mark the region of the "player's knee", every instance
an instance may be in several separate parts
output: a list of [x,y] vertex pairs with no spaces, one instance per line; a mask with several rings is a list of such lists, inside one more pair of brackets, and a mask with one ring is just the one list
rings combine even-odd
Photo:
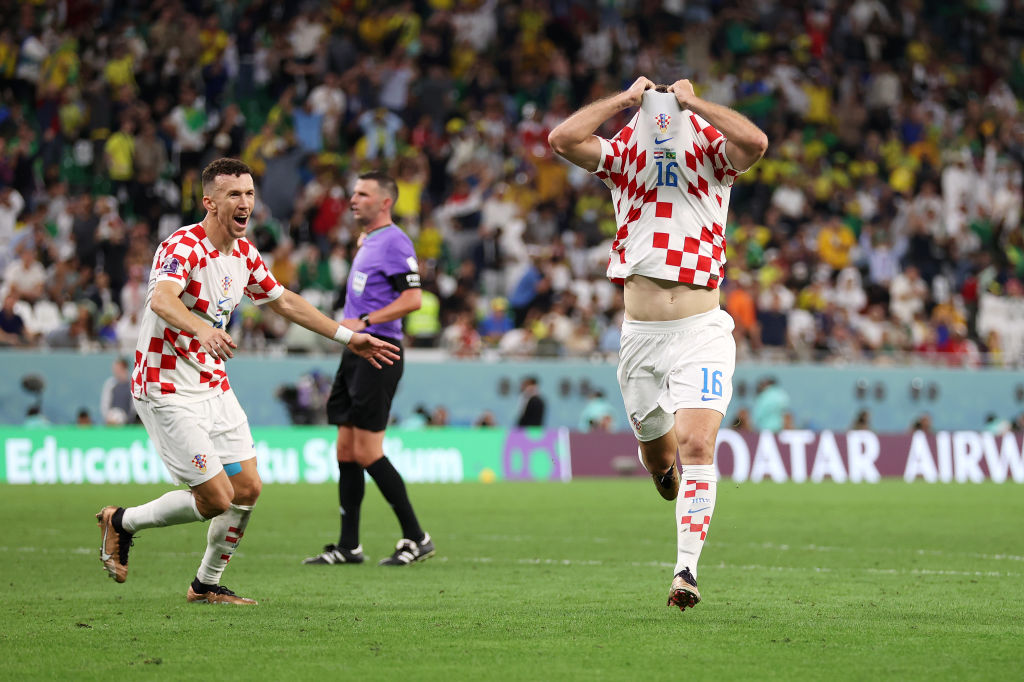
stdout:
[[713,463],[715,444],[715,436],[714,432],[696,429],[677,433],[678,444],[680,459],[683,464],[689,464],[704,465]]
[[234,488],[234,497],[232,501],[237,504],[250,505],[254,505],[261,493],[262,489],[262,481],[258,477],[241,481],[232,481]]
[[219,515],[226,511],[230,507],[231,501],[230,495],[225,491],[218,491],[211,494],[196,494],[195,497],[196,506],[199,512],[204,518],[209,519]]
[[353,460],[363,468],[367,468],[375,462],[383,457],[383,453],[372,449],[367,449],[355,448],[353,452]]
[[344,444],[339,440],[337,447],[337,458],[339,462],[349,462],[356,461],[354,448],[349,444]]

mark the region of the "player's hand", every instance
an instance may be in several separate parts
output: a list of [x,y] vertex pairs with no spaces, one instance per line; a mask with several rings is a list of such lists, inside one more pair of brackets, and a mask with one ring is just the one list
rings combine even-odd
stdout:
[[687,79],[683,79],[677,81],[668,87],[668,91],[674,93],[680,106],[685,109],[689,107],[690,102],[696,97],[692,83]]
[[196,339],[207,352],[223,360],[233,357],[232,349],[238,347],[229,334],[222,329],[215,328],[202,324],[196,334]]
[[647,90],[655,88],[655,84],[646,77],[640,76],[625,92],[628,107],[639,106],[642,102],[643,93]]
[[355,333],[346,346],[360,356],[368,360],[375,368],[380,369],[382,364],[393,365],[395,360],[399,359],[399,348],[390,343],[364,333]]

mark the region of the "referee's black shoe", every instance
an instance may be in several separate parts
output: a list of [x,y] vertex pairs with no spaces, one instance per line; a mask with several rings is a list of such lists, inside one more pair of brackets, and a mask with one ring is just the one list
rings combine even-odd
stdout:
[[323,552],[317,555],[302,560],[302,564],[332,565],[337,564],[360,564],[364,562],[365,558],[361,544],[352,550],[339,547],[337,545],[329,544],[324,547]]
[[407,538],[400,539],[393,554],[378,563],[382,566],[402,566],[427,559],[435,554],[435,547],[429,534],[425,534],[423,539],[418,543]]

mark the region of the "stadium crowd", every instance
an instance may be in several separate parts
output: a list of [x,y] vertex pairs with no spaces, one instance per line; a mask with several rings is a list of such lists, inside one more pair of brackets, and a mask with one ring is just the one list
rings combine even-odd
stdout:
[[[689,77],[703,97],[741,110],[769,134],[770,151],[733,189],[723,303],[735,319],[741,357],[1024,366],[1024,235],[1021,224],[1024,129],[1019,100],[1024,90],[1024,1],[950,2],[851,0],[736,2],[709,0],[610,3],[473,0],[270,2],[38,0],[0,8],[0,345],[133,350],[154,247],[170,230],[203,217],[199,172],[213,157],[236,156],[254,168],[258,197],[251,235],[279,280],[332,313],[339,312],[356,235],[346,205],[355,174],[376,167],[393,173],[401,191],[393,214],[417,245],[424,291],[423,307],[406,320],[406,335],[415,347],[444,347],[453,357],[607,355],[617,352],[622,293],[603,277],[616,220],[603,185],[552,155],[545,139],[551,128],[580,105],[623,88],[641,73],[662,84]],[[237,310],[229,330],[244,349],[312,350],[317,341],[253,305]],[[632,114],[626,111],[602,133],[611,136]]]

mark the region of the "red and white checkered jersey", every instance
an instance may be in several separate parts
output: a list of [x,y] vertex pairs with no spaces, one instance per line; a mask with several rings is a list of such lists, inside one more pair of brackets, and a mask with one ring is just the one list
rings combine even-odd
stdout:
[[134,398],[169,404],[179,404],[203,400],[230,389],[224,363],[220,358],[204,351],[194,336],[170,325],[152,310],[151,301],[157,282],[172,281],[184,287],[179,299],[194,314],[215,328],[224,328],[244,294],[258,304],[276,300],[284,291],[264,263],[256,247],[246,238],[237,240],[230,254],[217,251],[200,223],[180,228],[159,245],[154,258],[136,352],[132,381]]
[[687,283],[716,289],[723,279],[726,256],[725,226],[732,183],[739,172],[725,154],[726,137],[693,111],[681,110],[674,94],[648,90],[644,95],[641,107],[630,123],[609,140],[600,137],[602,157],[594,174],[606,184],[612,192],[618,228],[611,250],[606,276],[618,284],[631,274]]

